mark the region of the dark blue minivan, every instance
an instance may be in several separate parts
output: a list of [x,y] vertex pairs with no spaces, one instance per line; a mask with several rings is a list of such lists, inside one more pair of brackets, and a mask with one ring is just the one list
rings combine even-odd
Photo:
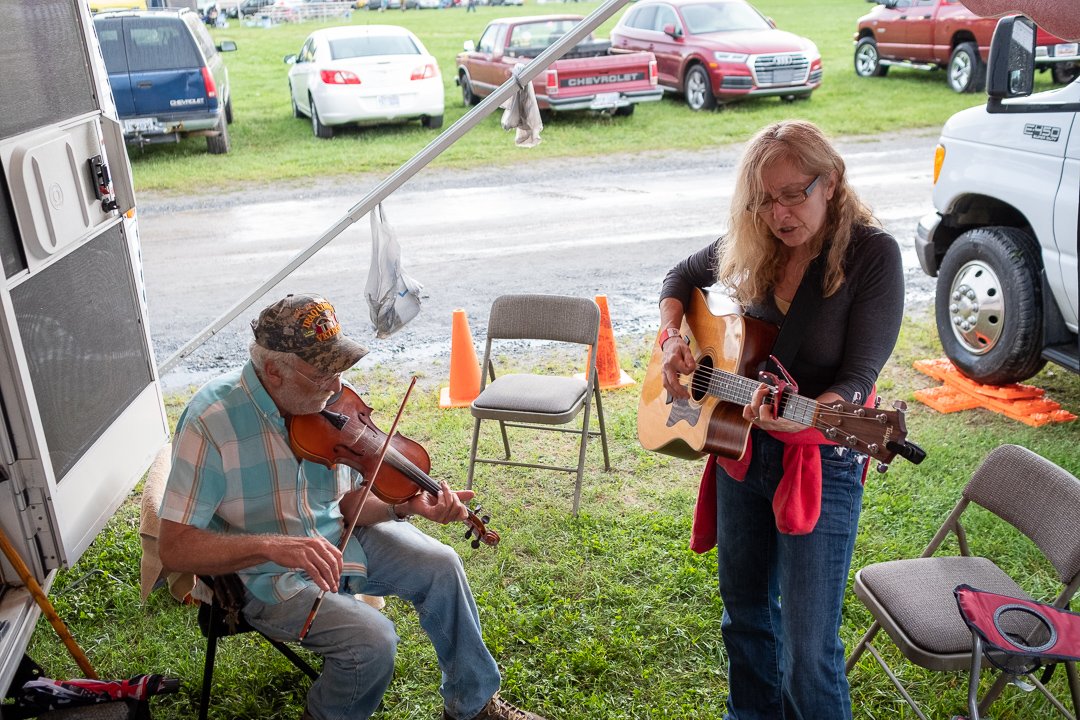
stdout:
[[225,41],[216,46],[197,14],[186,8],[101,13],[95,16],[94,22],[127,143],[139,145],[162,142],[178,142],[181,138],[198,135],[206,137],[209,152],[215,154],[227,153],[230,147],[228,125],[233,119],[228,73],[219,52],[236,50],[235,42]]

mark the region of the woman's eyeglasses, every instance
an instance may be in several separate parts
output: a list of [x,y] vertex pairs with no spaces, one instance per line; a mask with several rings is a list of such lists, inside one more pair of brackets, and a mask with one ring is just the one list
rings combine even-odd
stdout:
[[292,366],[291,369],[317,388],[321,390],[328,390],[333,388],[341,380],[342,374],[338,373],[331,376],[324,376],[321,378],[314,378],[308,375],[295,366]]
[[774,202],[785,207],[791,207],[799,205],[806,201],[813,191],[822,176],[819,175],[803,189],[799,191],[786,192],[774,198],[767,197],[747,205],[747,211],[755,213],[762,213],[767,212],[772,209]]

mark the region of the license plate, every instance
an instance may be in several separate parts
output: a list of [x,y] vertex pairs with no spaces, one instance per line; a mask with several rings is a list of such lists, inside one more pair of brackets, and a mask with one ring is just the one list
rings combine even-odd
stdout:
[[377,101],[379,107],[386,108],[395,108],[400,106],[400,98],[396,95],[384,95],[382,96],[378,96]]
[[141,118],[137,119],[123,120],[123,129],[124,133],[128,134],[149,132],[161,129],[161,125],[155,119],[149,118]]
[[1069,43],[1067,44],[1057,44],[1055,47],[1055,57],[1072,57],[1077,56],[1080,51],[1080,44],[1076,43]]
[[594,110],[600,110],[613,108],[618,105],[620,97],[620,93],[601,93],[596,95],[590,107]]

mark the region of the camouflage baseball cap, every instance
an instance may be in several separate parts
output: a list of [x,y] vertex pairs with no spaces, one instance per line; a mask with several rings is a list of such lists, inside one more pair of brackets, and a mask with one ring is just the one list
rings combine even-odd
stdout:
[[262,310],[258,318],[251,323],[257,344],[269,350],[294,354],[318,369],[329,374],[336,374],[350,368],[368,353],[367,348],[344,335],[337,319],[334,307],[324,298],[311,294],[291,294]]

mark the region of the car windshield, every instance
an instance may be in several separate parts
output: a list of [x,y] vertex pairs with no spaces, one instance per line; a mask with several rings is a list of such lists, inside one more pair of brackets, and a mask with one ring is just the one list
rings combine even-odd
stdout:
[[769,24],[758,12],[748,5],[738,2],[728,3],[709,3],[686,5],[681,8],[688,32],[692,34],[753,30],[766,30],[770,28]]
[[[549,46],[571,30],[579,22],[575,20],[552,20],[519,25],[513,29],[511,38],[508,44],[509,49],[544,47]],[[587,36],[582,42],[590,41],[591,36]]]
[[420,50],[409,36],[403,35],[382,35],[374,36],[344,38],[329,40],[331,58],[335,60],[362,57],[389,55],[415,55],[420,54]]

